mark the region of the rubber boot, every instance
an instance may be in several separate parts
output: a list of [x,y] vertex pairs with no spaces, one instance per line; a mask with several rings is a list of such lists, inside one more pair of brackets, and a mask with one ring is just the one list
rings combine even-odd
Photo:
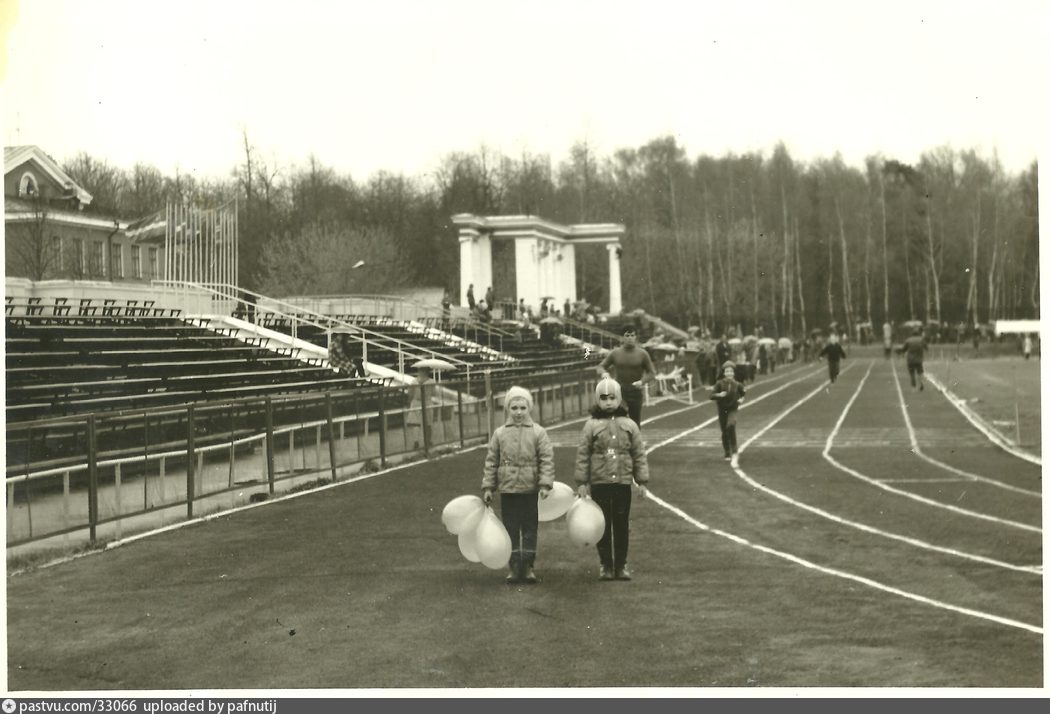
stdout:
[[505,581],[509,584],[516,584],[522,582],[522,572],[520,556],[512,553],[509,564],[509,571]]

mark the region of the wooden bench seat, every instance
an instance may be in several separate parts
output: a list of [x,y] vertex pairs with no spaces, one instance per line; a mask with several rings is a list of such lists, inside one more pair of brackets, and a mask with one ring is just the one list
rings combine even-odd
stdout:
[[6,357],[7,367],[41,367],[79,364],[126,365],[141,363],[161,363],[168,362],[183,363],[213,360],[243,360],[248,361],[266,358],[294,359],[295,355],[286,352],[282,354],[266,349],[241,345],[220,348],[186,347],[159,350],[155,349],[80,351],[59,350],[42,352],[7,352]]
[[[222,371],[176,375],[164,375],[144,377],[126,377],[98,380],[83,380],[71,382],[50,382],[34,384],[7,384],[7,399],[9,403],[19,403],[25,399],[40,395],[44,395],[57,399],[65,398],[81,402],[88,401],[95,396],[115,392],[147,393],[157,391],[199,390],[239,384],[270,384],[293,380],[300,381],[307,377],[322,380],[331,371],[317,366],[297,369],[285,369]],[[76,396],[83,394],[83,399]]]

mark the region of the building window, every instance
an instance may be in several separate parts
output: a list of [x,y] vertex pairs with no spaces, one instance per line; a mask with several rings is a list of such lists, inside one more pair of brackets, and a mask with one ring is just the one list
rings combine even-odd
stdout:
[[111,246],[111,278],[124,278],[123,261],[123,245],[116,243]]
[[48,263],[51,270],[47,272],[57,273],[61,272],[63,264],[62,239],[58,236],[52,236],[50,246],[50,255]]
[[72,275],[77,278],[81,277],[86,273],[85,252],[83,239],[75,238],[71,240],[73,249],[69,257],[70,259],[69,269]]
[[27,172],[23,174],[20,181],[18,193],[19,197],[33,198],[39,196],[39,191],[37,183],[33,174]]
[[104,241],[93,241],[91,248],[89,270],[89,274],[93,277],[100,277],[104,276]]
[[148,247],[148,259],[149,263],[148,278],[155,279],[159,277],[159,268],[158,261],[159,251],[157,247]]
[[131,245],[131,278],[138,279],[142,277],[141,254],[141,248],[137,245]]

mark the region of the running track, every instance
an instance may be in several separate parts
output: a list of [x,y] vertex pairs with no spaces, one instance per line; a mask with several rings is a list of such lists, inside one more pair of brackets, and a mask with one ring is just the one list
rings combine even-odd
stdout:
[[[198,633],[187,645],[183,621],[197,616],[220,630],[234,609],[210,578],[259,584],[261,600],[296,591],[274,573],[308,570],[320,579],[353,573],[416,603],[400,610],[402,617],[418,616],[414,631],[430,627],[436,611],[402,591],[451,588],[483,616],[507,617],[500,575],[463,562],[451,537],[439,532],[420,538],[403,536],[400,524],[432,524],[448,498],[476,490],[482,454],[478,449],[344,482],[323,490],[209,519],[209,525],[175,529],[96,555],[8,579],[9,688],[67,689],[124,687],[403,686],[799,685],[1039,686],[1042,682],[1042,523],[1040,467],[994,446],[937,391],[912,392],[898,362],[856,359],[848,361],[836,385],[828,385],[820,365],[786,368],[750,386],[738,422],[741,463],[735,470],[723,461],[713,404],[661,404],[647,410],[643,424],[653,477],[650,502],[634,504],[631,559],[639,579],[617,591],[593,589],[593,554],[569,549],[554,523],[541,528],[541,603],[526,607],[555,619],[581,593],[625,603],[626,593],[644,593],[644,600],[621,612],[635,628],[648,628],[657,644],[636,645],[649,655],[630,676],[610,674],[602,656],[586,657],[567,671],[530,677],[526,654],[519,676],[500,679],[489,658],[512,661],[516,652],[498,646],[479,662],[456,664],[465,657],[452,642],[453,661],[425,649],[415,656],[435,666],[396,672],[365,662],[352,674],[320,653],[305,662],[313,678],[264,678],[256,654],[239,659]],[[219,602],[168,627],[142,619],[109,621],[100,614],[115,598],[128,593],[163,604]],[[559,480],[569,481],[579,422],[551,427]],[[710,660],[750,649],[784,654],[766,677],[742,675],[760,663]],[[142,668],[136,653],[146,646],[147,636],[182,651],[167,667]],[[277,548],[250,549],[273,522],[296,523]],[[908,654],[926,662],[930,673],[915,675],[913,663],[892,663],[894,643],[918,637]],[[65,615],[78,610],[93,624],[70,641]],[[128,673],[113,681],[97,670],[98,661],[125,662]],[[322,551],[354,563],[345,570],[310,560]],[[935,665],[947,647],[966,653],[941,670]],[[386,550],[359,563],[365,542]],[[429,576],[416,583],[419,570],[398,565],[423,562]],[[739,644],[711,638],[712,632],[734,632]],[[371,641],[357,656],[373,659],[380,647]],[[285,619],[312,611],[304,606],[283,610]],[[752,602],[733,602],[732,593],[747,591]],[[331,609],[322,599],[311,606],[321,613]],[[461,632],[465,647],[479,635]],[[64,640],[62,653],[46,644]],[[355,503],[374,506],[356,514]],[[773,604],[758,609],[759,596]]]

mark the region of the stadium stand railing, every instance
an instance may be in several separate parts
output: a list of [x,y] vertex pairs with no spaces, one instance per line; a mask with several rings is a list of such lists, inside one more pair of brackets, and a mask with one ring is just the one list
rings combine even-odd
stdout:
[[163,284],[182,285],[214,295],[217,302],[232,307],[227,314],[245,319],[249,322],[289,334],[293,340],[302,339],[327,349],[328,335],[335,330],[351,335],[355,350],[348,357],[361,357],[366,364],[370,361],[386,366],[404,375],[412,362],[427,359],[443,359],[453,363],[454,367],[470,374],[470,363],[459,358],[388,336],[362,325],[357,325],[341,317],[320,314],[291,303],[232,285],[217,283],[202,284],[179,281],[168,281]]

